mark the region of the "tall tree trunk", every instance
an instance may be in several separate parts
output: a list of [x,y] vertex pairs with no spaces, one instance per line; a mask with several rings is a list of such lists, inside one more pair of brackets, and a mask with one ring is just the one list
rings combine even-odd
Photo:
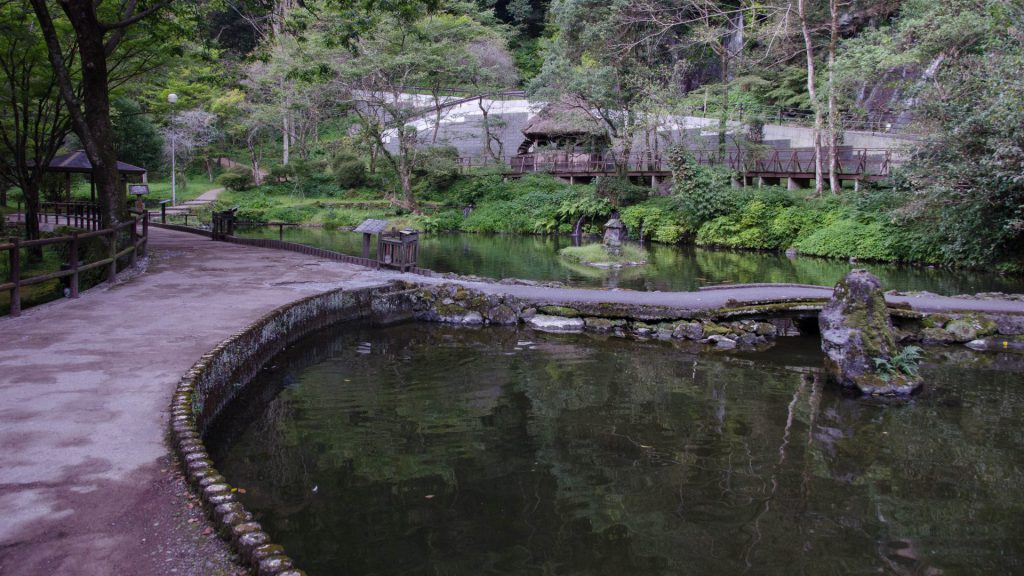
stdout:
[[90,0],[65,0],[60,3],[74,30],[81,64],[81,101],[75,96],[70,74],[65,66],[62,51],[46,0],[31,0],[47,45],[49,59],[58,80],[61,94],[72,118],[72,125],[82,144],[93,169],[92,175],[99,192],[101,225],[107,227],[119,222],[125,211],[124,192],[121,185],[114,146],[114,137],[110,114],[107,56],[116,46],[119,29],[112,40],[105,42],[104,38],[110,28],[99,21],[95,11],[95,4]]
[[822,110],[816,94],[814,52],[810,28],[806,11],[806,0],[797,0],[798,12],[805,44],[807,75],[807,85],[808,93],[814,112],[814,129],[813,136],[815,155],[815,195],[820,196],[823,188],[823,164],[821,140],[821,134],[823,126]]
[[289,118],[286,112],[282,112],[282,148],[283,146],[282,164],[286,165],[289,163],[290,155],[290,141]]
[[40,238],[40,231],[38,219],[40,210],[40,193],[39,178],[34,178],[26,182],[23,190],[23,194],[25,202],[25,210],[24,214],[25,224],[25,239],[32,240]]
[[[400,204],[405,208],[411,210],[415,210],[416,206],[413,196],[412,185],[412,171],[415,158],[415,141],[416,133],[415,128],[400,125],[398,130],[399,132],[399,144],[398,167],[401,189],[401,196]],[[413,134],[410,138],[410,132]]]
[[828,157],[830,190],[834,194],[841,192],[841,185],[838,172],[838,148],[840,141],[842,128],[840,115],[836,100],[836,87],[834,81],[835,58],[839,34],[838,14],[839,10],[838,0],[830,0],[830,41],[828,53],[828,138],[829,152]]
[[499,155],[495,153],[491,146],[492,140],[492,135],[490,130],[489,117],[489,107],[484,106],[482,97],[478,99],[478,106],[482,114],[482,121],[483,133],[487,154],[497,163],[501,160]]
[[729,54],[727,44],[727,40],[723,39],[720,46],[719,55],[720,59],[722,91],[721,96],[718,132],[718,153],[720,157],[720,161],[724,161],[726,153],[727,141],[727,125],[729,109]]

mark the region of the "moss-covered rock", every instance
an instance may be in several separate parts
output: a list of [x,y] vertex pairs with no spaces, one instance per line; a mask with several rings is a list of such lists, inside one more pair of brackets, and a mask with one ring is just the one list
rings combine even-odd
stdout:
[[856,269],[851,271],[836,286],[832,297],[819,314],[819,324],[822,340],[822,349],[826,356],[825,364],[830,378],[847,388],[857,389],[866,394],[908,394],[920,386],[920,378],[904,373],[880,373],[876,361],[888,361],[899,352],[891,321],[879,280],[866,270]]

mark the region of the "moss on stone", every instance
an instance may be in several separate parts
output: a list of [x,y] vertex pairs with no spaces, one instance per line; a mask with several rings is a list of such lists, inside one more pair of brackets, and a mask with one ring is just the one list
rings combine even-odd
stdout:
[[555,305],[547,305],[539,308],[540,313],[547,315],[573,318],[581,316],[580,312],[574,308],[565,306]]

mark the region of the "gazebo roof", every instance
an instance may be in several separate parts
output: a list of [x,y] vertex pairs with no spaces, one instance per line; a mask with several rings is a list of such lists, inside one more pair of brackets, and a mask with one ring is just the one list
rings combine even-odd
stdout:
[[[79,173],[93,173],[92,165],[86,154],[83,150],[77,150],[66,154],[55,156],[48,166],[47,171],[52,172]],[[119,161],[118,160],[117,165],[118,172],[122,174],[145,174],[147,169]]]
[[530,138],[544,137],[579,136],[605,136],[606,132],[597,120],[587,112],[587,108],[583,105],[562,101],[548,104],[533,117],[522,130],[523,134]]

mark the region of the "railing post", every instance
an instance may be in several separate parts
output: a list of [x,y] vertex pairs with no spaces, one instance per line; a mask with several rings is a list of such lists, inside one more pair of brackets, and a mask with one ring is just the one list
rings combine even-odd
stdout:
[[78,255],[79,249],[79,245],[78,232],[73,232],[72,237],[70,251],[70,261],[71,275],[69,285],[71,298],[79,298],[79,259]]
[[137,228],[138,224],[138,217],[133,217],[130,232],[131,246],[132,250],[130,254],[130,265],[134,266],[137,260],[138,242],[138,232]]
[[111,261],[108,266],[107,277],[107,282],[112,283],[116,280],[117,262],[116,256],[117,252],[117,230],[116,226],[110,229],[110,237],[108,253],[108,257]]
[[161,203],[161,224],[166,224],[166,203]]
[[11,238],[11,242],[13,246],[10,253],[10,278],[13,285],[11,290],[10,305],[10,316],[15,317],[19,316],[21,311],[20,290],[20,240],[17,238]]
[[149,225],[149,214],[148,210],[143,212],[142,229],[142,242],[140,245],[140,250],[142,255],[145,256],[147,249],[148,245]]

